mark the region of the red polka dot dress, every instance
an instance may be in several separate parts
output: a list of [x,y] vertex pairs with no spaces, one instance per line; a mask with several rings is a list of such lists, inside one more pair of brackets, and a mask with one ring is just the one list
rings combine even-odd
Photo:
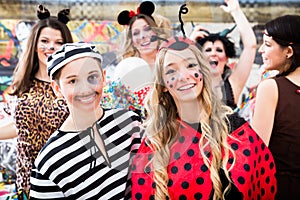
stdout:
[[[276,190],[275,167],[273,158],[269,150],[255,132],[251,128],[248,123],[245,123],[230,134],[233,137],[228,137],[228,141],[234,151],[236,158],[234,166],[230,173],[231,179],[237,191],[243,199],[255,200],[260,199],[271,200],[275,198]],[[195,199],[212,199],[213,194],[212,183],[210,176],[210,172],[208,168],[204,163],[203,158],[199,149],[199,141],[201,134],[186,123],[181,122],[181,133],[176,142],[171,147],[169,164],[167,168],[169,179],[168,184],[168,188],[170,199],[188,200]],[[155,189],[155,184],[153,180],[153,172],[152,167],[149,163],[153,155],[150,147],[143,142],[132,164],[132,199],[140,200],[143,199],[147,200],[154,199]],[[231,154],[228,164],[228,169],[235,159]],[[212,155],[205,149],[207,158],[211,159]],[[227,198],[230,199],[237,199],[235,198]]]

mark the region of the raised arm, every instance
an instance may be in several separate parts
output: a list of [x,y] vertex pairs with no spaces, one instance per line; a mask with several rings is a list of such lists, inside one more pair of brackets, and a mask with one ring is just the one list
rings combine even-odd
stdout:
[[224,0],[227,6],[223,5],[221,7],[225,12],[229,12],[232,16],[238,28],[243,45],[243,49],[239,58],[238,62],[233,71],[231,76],[228,78],[231,83],[236,103],[237,103],[240,95],[246,83],[252,68],[254,62],[256,51],[256,46],[257,44],[255,35],[253,30],[251,26],[243,12],[240,7],[238,0]]

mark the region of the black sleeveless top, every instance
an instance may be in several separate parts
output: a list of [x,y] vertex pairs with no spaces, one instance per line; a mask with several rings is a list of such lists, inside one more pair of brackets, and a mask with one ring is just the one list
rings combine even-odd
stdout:
[[269,147],[272,153],[274,158],[277,171],[278,190],[276,199],[299,199],[300,197],[300,125],[300,95],[298,91],[300,90],[300,86],[298,86],[293,83],[285,77],[278,77],[273,79],[275,80],[278,88],[278,101],[275,113],[274,123],[270,140]]
[[226,105],[230,107],[234,110],[237,106],[235,103],[234,98],[234,97],[231,85],[228,78],[230,77],[232,71],[231,70],[228,66],[225,66],[223,74],[222,73],[223,85],[222,92],[223,96],[222,100]]

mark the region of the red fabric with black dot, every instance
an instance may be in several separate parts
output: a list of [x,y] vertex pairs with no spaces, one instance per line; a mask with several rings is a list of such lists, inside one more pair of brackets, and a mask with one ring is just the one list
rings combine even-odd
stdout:
[[143,102],[146,96],[150,90],[150,87],[148,86],[146,87],[145,87],[139,90],[134,92],[134,95],[135,93],[138,97],[138,101],[139,105],[144,106],[144,102]]
[[[235,139],[228,138],[229,144],[235,149],[236,161],[234,168],[230,172],[233,182],[239,191],[243,193],[245,199],[260,199],[271,200],[275,198],[276,189],[275,168],[273,157],[268,149],[254,131],[250,128],[248,123],[246,123],[231,134]],[[194,129],[188,125],[182,122],[181,133],[175,144],[171,146],[171,153],[170,162],[167,169],[169,177],[168,189],[171,199],[189,200],[192,199],[209,199],[212,189],[212,183],[210,179],[210,173],[203,161],[198,145],[200,134]],[[146,199],[144,200],[154,199],[155,187],[153,179],[153,170],[151,165],[149,165],[149,161],[152,157],[152,150],[143,142],[133,163],[132,168],[132,199]],[[212,155],[208,152],[207,156],[211,159]]]

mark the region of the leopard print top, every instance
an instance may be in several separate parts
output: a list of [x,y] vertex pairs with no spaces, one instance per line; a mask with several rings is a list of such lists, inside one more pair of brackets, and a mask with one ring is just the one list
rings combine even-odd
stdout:
[[53,91],[49,82],[34,79],[29,90],[21,95],[17,100],[15,108],[15,119],[18,132],[16,178],[17,191],[29,192],[30,184],[30,177],[33,163],[38,153],[52,133],[61,126],[62,122],[66,119],[69,113],[65,101],[61,99],[57,99]]

